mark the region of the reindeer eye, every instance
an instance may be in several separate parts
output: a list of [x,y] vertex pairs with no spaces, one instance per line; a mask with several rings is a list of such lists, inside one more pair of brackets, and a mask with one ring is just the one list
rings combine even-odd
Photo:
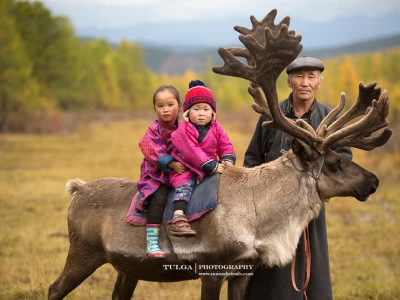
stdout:
[[337,161],[333,163],[328,165],[329,169],[333,172],[337,172],[340,168],[340,160]]

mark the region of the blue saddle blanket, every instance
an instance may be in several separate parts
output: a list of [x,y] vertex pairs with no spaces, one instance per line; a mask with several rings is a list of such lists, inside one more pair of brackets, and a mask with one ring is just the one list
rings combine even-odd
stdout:
[[[217,206],[217,192],[220,178],[220,174],[215,174],[215,175],[206,177],[201,183],[195,186],[194,191],[186,209],[186,215],[189,223],[190,222],[199,218]],[[138,203],[139,203],[141,196],[138,191],[133,198],[131,204],[125,219],[126,222],[133,225],[142,226],[146,225],[146,211],[143,212],[136,209]],[[164,222],[170,223],[173,216],[173,189],[169,194],[164,213]]]

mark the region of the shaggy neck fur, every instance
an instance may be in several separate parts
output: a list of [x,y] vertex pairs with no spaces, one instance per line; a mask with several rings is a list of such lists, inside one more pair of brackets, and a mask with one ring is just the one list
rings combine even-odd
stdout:
[[295,253],[300,236],[302,232],[310,221],[318,216],[322,203],[317,191],[316,180],[304,172],[303,168],[299,159],[292,151],[290,151],[279,159],[266,165],[261,165],[254,170],[264,182],[253,186],[254,195],[253,200],[257,213],[257,225],[255,247],[260,256],[262,263],[270,267],[277,265],[282,266],[290,262]]

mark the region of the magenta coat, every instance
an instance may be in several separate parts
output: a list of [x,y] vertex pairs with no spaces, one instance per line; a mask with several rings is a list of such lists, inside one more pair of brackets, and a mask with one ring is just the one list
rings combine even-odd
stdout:
[[145,134],[141,139],[139,143],[139,146],[144,156],[141,166],[141,174],[137,185],[142,197],[138,208],[142,210],[145,199],[156,191],[161,184],[170,185],[167,165],[174,159],[170,155],[173,147],[171,139],[171,134],[177,127],[177,125],[169,126],[156,119],[148,128]]
[[185,165],[189,170],[183,174],[179,174],[175,171],[171,171],[169,176],[171,184],[174,188],[189,180],[198,176],[202,180],[206,174],[202,171],[201,167],[212,160],[219,161],[223,160],[225,156],[228,157],[235,157],[234,149],[226,133],[220,124],[216,121],[212,121],[211,127],[204,138],[200,143],[198,142],[199,132],[192,123],[185,121],[180,122],[177,130],[172,133],[173,150],[171,156],[178,161]]

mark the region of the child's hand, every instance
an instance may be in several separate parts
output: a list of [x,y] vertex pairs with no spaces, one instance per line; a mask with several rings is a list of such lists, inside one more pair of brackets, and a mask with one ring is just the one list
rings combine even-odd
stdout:
[[228,166],[234,166],[234,165],[231,161],[227,160],[225,160],[221,163],[223,164],[227,167]]
[[220,163],[219,162],[217,168],[215,172],[216,173],[222,174],[222,173],[225,169],[225,168],[224,164]]
[[184,173],[187,169],[183,164],[177,161],[174,161],[170,163],[169,162],[168,167],[172,169],[178,173],[180,174]]

